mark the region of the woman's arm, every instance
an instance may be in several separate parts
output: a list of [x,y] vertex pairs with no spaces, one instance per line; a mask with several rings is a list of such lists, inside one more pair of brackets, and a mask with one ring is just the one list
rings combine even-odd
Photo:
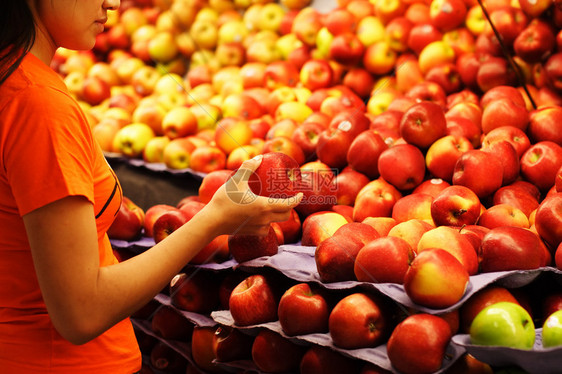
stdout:
[[[289,200],[280,199],[275,202],[261,196],[244,202],[239,200],[240,194],[232,194],[233,185],[243,191],[249,192],[246,180],[240,180],[242,173],[238,173],[229,183],[229,187],[222,186],[211,200],[198,214],[168,237],[147,251],[119,264],[100,268],[93,205],[82,196],[66,197],[25,215],[24,219],[37,275],[47,309],[55,327],[60,334],[73,343],[82,344],[97,336],[144,305],[166,286],[173,277],[208,243],[216,236],[237,232],[247,234],[265,234],[271,222],[287,220],[291,211],[300,201],[300,196]],[[244,164],[244,168],[255,170],[260,160],[252,160]]]

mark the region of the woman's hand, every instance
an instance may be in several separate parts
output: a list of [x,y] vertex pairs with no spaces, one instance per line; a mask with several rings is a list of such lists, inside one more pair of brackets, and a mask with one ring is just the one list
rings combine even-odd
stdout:
[[216,225],[219,234],[242,234],[267,235],[270,223],[285,221],[290,217],[291,210],[299,204],[302,199],[302,193],[297,194],[296,196],[284,199],[259,196],[252,192],[248,184],[248,179],[261,163],[262,156],[258,156],[243,163],[236,173],[222,186],[218,189],[212,199],[205,207],[206,212]]

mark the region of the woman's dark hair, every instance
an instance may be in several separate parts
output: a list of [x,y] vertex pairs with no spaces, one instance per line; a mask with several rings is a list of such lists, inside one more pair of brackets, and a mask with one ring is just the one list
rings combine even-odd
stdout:
[[35,41],[35,25],[33,15],[26,0],[7,0],[2,5],[2,10],[0,13],[0,85],[15,71]]

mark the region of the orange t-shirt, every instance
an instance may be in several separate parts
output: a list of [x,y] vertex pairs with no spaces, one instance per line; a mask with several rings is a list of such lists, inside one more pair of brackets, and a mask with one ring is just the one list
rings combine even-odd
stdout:
[[122,196],[118,180],[106,161],[91,133],[89,125],[77,102],[71,97],[60,77],[32,54],[28,54],[20,66],[0,87],[0,371],[6,373],[130,374],[141,369],[141,355],[130,320],[126,319],[86,344],[74,345],[62,338],[53,327],[41,295],[22,218],[25,214],[49,203],[70,195],[84,195],[95,207],[100,265],[107,266],[116,263],[106,232],[119,208]]

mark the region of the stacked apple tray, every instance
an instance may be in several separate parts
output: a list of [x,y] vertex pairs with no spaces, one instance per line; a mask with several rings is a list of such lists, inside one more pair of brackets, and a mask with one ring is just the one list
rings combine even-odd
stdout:
[[[280,245],[278,254],[268,257],[261,257],[241,264],[232,259],[222,263],[210,263],[202,265],[187,265],[211,273],[218,277],[236,271],[252,274],[271,271],[278,273],[290,281],[316,283],[321,285],[330,292],[348,292],[360,290],[382,294],[403,306],[403,310],[414,310],[435,314],[441,314],[458,308],[474,293],[492,283],[509,289],[529,286],[539,278],[548,277],[547,282],[562,282],[562,271],[549,267],[532,270],[483,273],[471,276],[469,284],[464,296],[457,304],[445,309],[430,309],[413,303],[405,292],[402,285],[389,283],[372,283],[352,281],[323,283],[318,274],[314,257],[315,247],[292,245]],[[451,340],[441,369],[436,373],[444,373],[463,353],[470,353],[478,359],[495,367],[501,367],[517,365],[532,374],[560,373],[561,367],[562,348],[543,348],[541,341],[541,329],[537,327],[535,345],[532,350],[525,350],[502,347],[490,347],[471,345],[469,336],[465,334],[457,334]],[[386,352],[386,345],[370,348],[347,350],[334,346],[329,333],[317,333],[290,337],[284,334],[279,321],[244,327],[236,326],[229,310],[217,310],[207,315],[177,310],[181,314],[196,326],[214,326],[218,324],[234,327],[251,335],[256,335],[259,329],[269,329],[298,344],[315,344],[329,347],[347,356],[368,362],[392,372],[396,372],[391,365]],[[134,253],[140,253],[154,244],[151,238],[144,238],[136,242],[111,241],[115,248],[127,249]],[[260,373],[251,360],[219,364],[227,370],[234,372],[240,368]],[[185,343],[169,340],[164,342],[185,357],[187,361],[193,363],[190,353],[190,347]],[[150,322],[146,320],[133,319],[136,328],[162,341],[163,339],[150,330]],[[162,305],[173,307],[169,296],[165,292],[156,296],[155,301]]]

